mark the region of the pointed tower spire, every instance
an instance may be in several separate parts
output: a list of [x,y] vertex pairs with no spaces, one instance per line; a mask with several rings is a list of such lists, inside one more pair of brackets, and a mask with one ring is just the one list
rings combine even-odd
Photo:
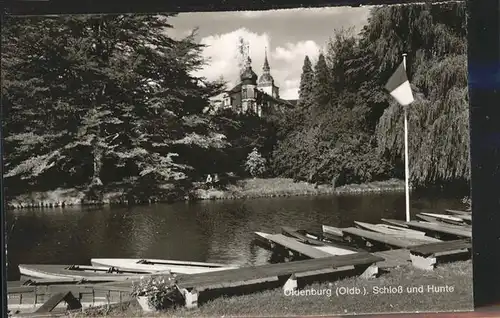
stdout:
[[263,72],[266,73],[270,73],[270,67],[268,62],[267,53],[267,46],[265,49],[265,59],[263,67]]
[[263,66],[263,72],[260,78],[259,79],[259,84],[262,86],[260,87],[267,86],[265,87],[269,86],[270,87],[274,85],[274,80],[270,73],[270,68],[267,55],[267,46],[265,49],[265,58]]

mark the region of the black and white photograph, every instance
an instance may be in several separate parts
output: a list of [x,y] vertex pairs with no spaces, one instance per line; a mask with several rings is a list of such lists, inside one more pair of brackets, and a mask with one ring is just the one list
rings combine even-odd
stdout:
[[378,6],[303,8],[257,11],[188,12],[179,13],[24,16],[7,16],[2,26],[2,74],[4,189],[7,225],[8,298],[9,314],[136,317],[177,317],[323,315],[473,311],[471,242],[472,220],[470,189],[469,120],[466,7],[464,2]]

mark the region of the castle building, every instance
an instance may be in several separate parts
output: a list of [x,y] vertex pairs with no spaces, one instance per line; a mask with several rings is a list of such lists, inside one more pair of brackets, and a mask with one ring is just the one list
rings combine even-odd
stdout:
[[240,75],[240,82],[230,90],[225,91],[221,94],[210,98],[211,103],[210,112],[215,113],[220,110],[229,109],[237,113],[249,113],[261,117],[277,112],[282,112],[294,107],[296,101],[292,101],[281,99],[279,95],[279,87],[276,85],[272,76],[266,52],[264,64],[262,70],[262,74],[259,78],[252,68],[250,57],[247,57],[244,70]]

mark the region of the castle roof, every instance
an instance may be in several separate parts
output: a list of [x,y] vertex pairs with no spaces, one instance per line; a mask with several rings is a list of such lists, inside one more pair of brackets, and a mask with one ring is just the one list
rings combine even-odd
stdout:
[[260,83],[258,84],[269,84],[274,85],[274,80],[270,73],[270,68],[269,63],[267,57],[267,51],[265,54],[265,59],[263,67],[263,73],[260,77],[258,82]]
[[256,84],[258,76],[256,74],[252,69],[251,65],[251,61],[250,57],[248,57],[246,63],[245,69],[243,71],[240,75],[241,82],[247,84]]

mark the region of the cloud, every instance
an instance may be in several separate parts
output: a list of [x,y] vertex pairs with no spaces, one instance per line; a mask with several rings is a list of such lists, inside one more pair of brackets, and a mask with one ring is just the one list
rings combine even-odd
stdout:
[[280,89],[280,96],[285,99],[294,99],[298,98],[298,91],[303,62],[305,55],[309,55],[312,60],[316,58],[321,48],[316,42],[310,40],[293,43],[287,43],[272,49],[270,36],[266,33],[259,34],[250,31],[244,28],[241,28],[228,33],[208,36],[201,39],[201,43],[207,45],[203,52],[204,57],[209,59],[208,65],[196,73],[197,76],[202,76],[210,80],[216,80],[222,76],[228,83],[229,88],[239,82],[238,55],[237,50],[239,38],[242,37],[249,43],[253,70],[260,76],[262,72],[262,66],[264,62],[265,52],[265,48],[268,47],[268,57],[271,69],[271,75],[274,77],[275,83]]
[[209,59],[208,64],[201,70],[196,73],[197,76],[203,76],[210,80],[215,80],[222,76],[232,85],[236,84],[239,79],[238,56],[238,45],[240,37],[243,37],[249,44],[253,68],[258,74],[256,66],[262,64],[264,60],[265,48],[270,46],[270,38],[266,33],[260,34],[251,32],[244,28],[241,28],[232,32],[228,33],[209,36],[202,38],[200,42],[207,46],[203,52],[204,57]]
[[329,7],[307,8],[279,9],[274,10],[252,11],[239,11],[238,14],[239,17],[249,19],[259,19],[264,17],[283,18],[312,18],[324,16],[335,18],[339,16],[354,15],[359,15],[369,10],[369,8],[356,8],[346,6],[342,7]]
[[307,54],[311,57],[317,56],[321,48],[313,41],[309,40],[307,41],[303,41],[295,43],[289,43],[285,44],[285,47],[277,47],[273,53],[273,57],[278,60],[282,60],[288,63],[296,62],[298,59],[302,62]]

